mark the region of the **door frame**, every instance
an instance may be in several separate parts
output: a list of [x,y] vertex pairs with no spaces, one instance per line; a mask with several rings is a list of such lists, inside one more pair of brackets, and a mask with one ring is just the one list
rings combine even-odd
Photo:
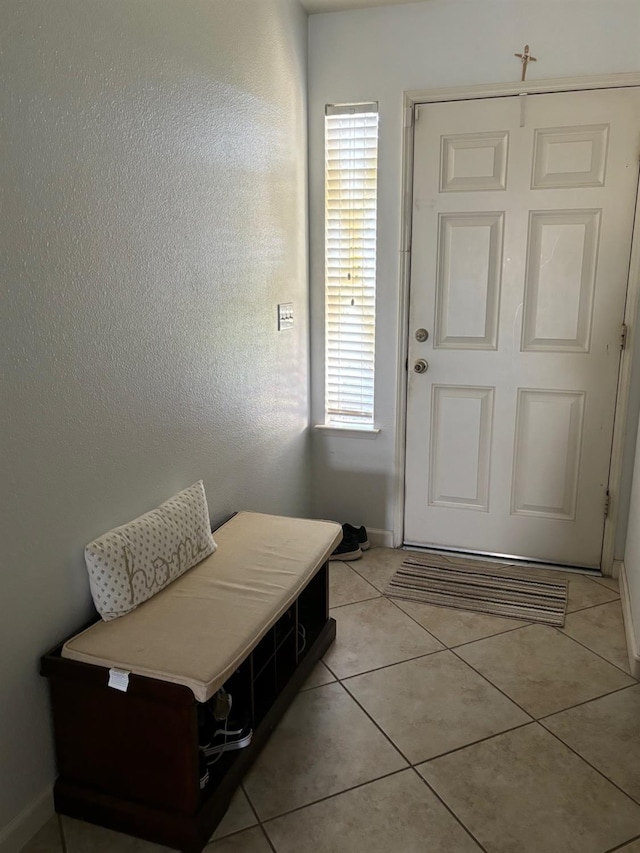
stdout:
[[[396,402],[395,478],[396,482],[393,540],[394,547],[402,547],[404,540],[405,487],[409,319],[409,296],[410,292],[414,129],[416,107],[422,104],[535,94],[555,93],[618,88],[640,87],[640,73],[630,73],[536,80],[405,91],[403,95],[402,162],[402,190],[400,248],[400,277],[398,323],[398,376]],[[637,194],[624,318],[628,332],[620,363],[615,411],[609,478],[610,506],[605,522],[601,563],[602,574],[612,575],[616,535],[619,518],[619,499],[625,437],[631,385],[631,370],[636,343],[635,324],[640,293],[640,192]]]

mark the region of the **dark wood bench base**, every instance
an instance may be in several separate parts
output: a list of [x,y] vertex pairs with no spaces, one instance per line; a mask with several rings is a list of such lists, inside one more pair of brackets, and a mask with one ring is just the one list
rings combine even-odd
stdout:
[[291,607],[261,641],[226,684],[236,706],[249,708],[254,730],[250,746],[225,754],[210,769],[210,782],[202,792],[199,788],[197,702],[189,688],[132,674],[127,693],[118,692],[107,686],[108,670],[60,657],[61,645],[42,658],[41,672],[49,679],[59,775],[54,788],[55,811],[189,853],[201,852],[228,808],[231,797],[271,733],[312,670],[336,637],[336,622],[328,616],[328,564],[324,564]]

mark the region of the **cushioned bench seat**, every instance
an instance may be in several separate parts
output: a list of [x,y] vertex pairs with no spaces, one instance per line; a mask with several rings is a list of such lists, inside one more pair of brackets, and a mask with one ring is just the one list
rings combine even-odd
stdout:
[[97,623],[66,642],[62,650],[62,657],[101,666],[118,669],[190,687],[198,701],[207,701],[230,676],[298,596],[300,592],[328,558],[343,535],[339,524],[245,512],[240,512],[215,532],[218,550],[135,610],[114,621]]

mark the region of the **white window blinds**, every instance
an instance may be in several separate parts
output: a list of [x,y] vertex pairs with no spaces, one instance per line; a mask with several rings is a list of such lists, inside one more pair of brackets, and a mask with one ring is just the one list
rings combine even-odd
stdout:
[[332,424],[374,426],[374,366],[376,254],[378,116],[377,104],[327,106],[325,118],[325,260],[326,320],[325,423]]

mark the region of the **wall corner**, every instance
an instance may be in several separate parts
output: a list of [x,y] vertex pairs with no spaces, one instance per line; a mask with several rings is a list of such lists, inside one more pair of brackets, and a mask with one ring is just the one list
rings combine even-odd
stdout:
[[640,679],[640,647],[638,643],[638,637],[634,623],[633,618],[625,565],[623,561],[619,561],[619,577],[621,600],[626,641],[631,674],[635,679]]

